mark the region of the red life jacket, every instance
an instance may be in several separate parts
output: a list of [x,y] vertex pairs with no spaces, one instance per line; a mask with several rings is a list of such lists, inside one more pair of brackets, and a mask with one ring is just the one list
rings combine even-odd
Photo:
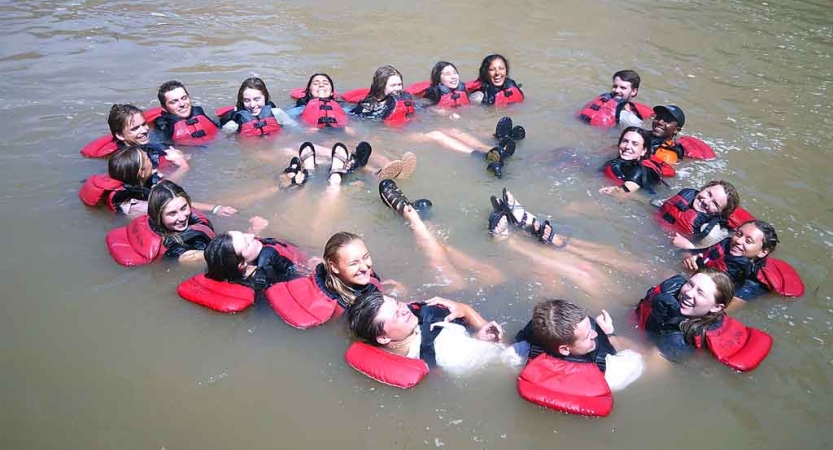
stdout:
[[157,128],[165,129],[171,140],[175,143],[183,145],[199,145],[207,143],[214,139],[218,133],[218,129],[215,123],[208,118],[201,107],[193,106],[191,117],[184,119],[167,112],[163,113],[157,120]]
[[[753,370],[766,358],[772,346],[772,339],[770,335],[760,330],[745,326],[739,321],[725,314],[721,326],[705,332],[705,345],[720,362],[736,370],[744,372]],[[695,336],[695,345],[698,349],[704,347],[703,336]]]
[[677,297],[682,287],[687,281],[682,275],[675,275],[648,290],[645,295],[638,303],[636,307],[637,323],[638,328],[646,329],[646,325],[652,311],[652,303],[655,296],[662,293],[671,295]]
[[[665,162],[652,156],[639,162],[644,167],[655,172],[661,178],[674,176],[676,173],[673,167]],[[624,185],[624,174],[619,174],[614,170],[612,162],[619,161],[617,160],[612,160],[605,164],[603,172],[608,178],[620,185]]]
[[710,146],[701,140],[697,138],[689,136],[684,136],[676,139],[676,143],[682,146],[686,157],[694,159],[711,160],[716,158],[716,154]]
[[748,221],[755,220],[755,217],[750,213],[741,207],[737,207],[729,216],[727,220],[728,225],[730,229],[735,229],[739,228],[742,224]]
[[721,220],[720,217],[712,216],[694,209],[692,204],[699,191],[692,189],[683,189],[679,193],[665,201],[660,209],[656,212],[655,216],[659,223],[663,225],[668,229],[690,237],[696,234],[700,234],[707,235],[713,226],[719,226]]
[[[107,233],[105,242],[111,255],[118,264],[129,267],[149,264],[162,258],[168,248],[163,243],[163,237],[151,228],[148,215],[143,215],[130,222],[127,226],[114,229]],[[204,215],[197,211],[192,209],[192,215],[196,216],[199,222],[192,222],[184,233],[202,233],[212,240],[215,235],[213,229],[209,226],[210,222]]]
[[462,85],[453,91],[444,92],[437,103],[438,106],[451,108],[470,105],[468,95]]
[[125,185],[121,182],[112,178],[107,174],[97,174],[87,178],[79,191],[79,197],[84,204],[93,207],[98,206],[102,199],[106,199],[106,205],[110,210],[115,211],[115,206],[112,202],[113,197],[117,191],[122,189]]
[[612,393],[601,371],[595,363],[590,362],[586,363],[572,362],[545,354],[541,354],[527,365],[518,377],[518,393],[526,400],[545,407],[573,414],[605,417],[613,410],[614,401]]
[[[83,148],[80,153],[84,156],[90,158],[103,158],[108,157],[114,153],[119,149],[119,142],[111,135],[106,135],[92,141]],[[155,107],[143,111],[146,120],[148,124],[152,124],[159,117],[160,117],[163,111],[161,107]]]
[[372,346],[362,342],[353,342],[345,354],[345,359],[349,365],[358,371],[375,380],[388,385],[406,389],[414,387],[429,373],[429,366],[421,359],[413,359],[390,353],[381,348]]
[[334,300],[319,288],[315,280],[315,273],[310,276],[296,279],[286,282],[277,283],[265,290],[265,295],[274,311],[287,323],[295,328],[304,329],[321,325],[332,318],[340,315],[343,311]]
[[397,96],[395,105],[392,111],[384,118],[384,122],[390,125],[399,125],[408,122],[415,113],[415,106],[413,98],[411,95],[403,92],[401,95]]
[[319,128],[343,128],[347,122],[347,114],[339,104],[335,100],[329,99],[313,98],[308,101],[303,110],[300,117],[304,122],[311,126]]
[[619,117],[622,110],[627,104],[631,105],[631,110],[641,119],[653,116],[653,110],[648,106],[634,102],[620,102],[615,100],[610,93],[604,93],[587,103],[579,112],[579,118],[593,126],[602,127],[613,127],[619,123]]
[[480,91],[484,93],[484,100],[480,103],[487,104],[492,104],[498,107],[504,107],[510,104],[523,102],[525,99],[523,92],[514,80],[507,78],[501,87],[486,85],[480,81],[476,80],[465,83],[466,91],[470,93]]
[[273,105],[271,102],[263,107],[256,117],[247,110],[236,110],[236,106],[230,106],[217,109],[215,112],[220,118],[221,125],[230,121],[234,121],[239,125],[238,130],[238,134],[249,137],[259,137],[271,134],[276,134],[280,133],[282,129],[272,112]]
[[756,275],[756,279],[765,285],[771,290],[783,296],[790,297],[799,297],[803,295],[805,291],[805,287],[797,271],[790,265],[787,262],[768,256],[763,265]]
[[415,96],[424,97],[428,97],[432,100],[436,100],[436,105],[445,108],[451,108],[470,105],[470,101],[468,97],[468,93],[465,82],[460,81],[456,89],[452,90],[443,85],[431,86],[431,82],[417,82],[405,89],[405,92],[409,93]]

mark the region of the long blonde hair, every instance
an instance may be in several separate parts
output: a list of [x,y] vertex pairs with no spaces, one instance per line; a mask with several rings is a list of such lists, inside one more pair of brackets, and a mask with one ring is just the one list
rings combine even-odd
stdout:
[[337,293],[348,306],[354,303],[360,292],[350,286],[343,281],[335,274],[330,270],[330,265],[335,263],[338,258],[338,251],[342,248],[355,242],[363,242],[359,236],[348,232],[338,232],[332,236],[325,245],[323,257],[326,274],[325,281],[325,286],[332,291]]

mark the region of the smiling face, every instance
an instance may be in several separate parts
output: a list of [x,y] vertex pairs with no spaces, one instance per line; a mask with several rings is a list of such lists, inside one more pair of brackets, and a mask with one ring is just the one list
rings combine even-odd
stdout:
[[714,185],[700,191],[696,196],[693,203],[693,207],[696,211],[708,214],[714,216],[721,214],[726,208],[728,201],[728,196],[723,186],[719,185]]
[[632,82],[625,81],[618,77],[613,78],[613,82],[610,93],[617,101],[629,101],[636,96],[638,92],[638,88],[632,88]]
[[384,301],[380,307],[373,322],[382,324],[382,334],[376,338],[381,345],[386,345],[392,342],[395,343],[404,340],[412,335],[418,325],[418,318],[411,311],[405,303],[393,299],[384,295]]
[[266,104],[266,96],[258,89],[247,88],[242,92],[243,105],[245,109],[255,116],[258,115]]
[[702,317],[709,313],[717,313],[724,309],[724,305],[717,303],[715,297],[717,293],[717,285],[707,274],[699,273],[692,276],[681,289],[678,298],[680,306],[680,312],[683,316],[690,317]]
[[161,217],[163,227],[172,232],[183,232],[189,227],[189,220],[191,213],[191,208],[187,201],[184,197],[178,196],[172,199],[163,207]]
[[236,254],[244,259],[243,264],[250,264],[255,262],[259,256],[262,249],[263,245],[260,241],[256,239],[254,234],[244,233],[237,231],[229,231],[228,233],[232,240],[232,245]]
[[125,123],[124,127],[120,133],[116,133],[116,138],[124,142],[128,145],[143,145],[149,143],[149,127],[143,114],[141,113],[134,113]]
[[769,251],[763,249],[764,239],[764,233],[756,227],[754,223],[746,223],[736,230],[732,238],[729,253],[734,256],[741,256],[752,259],[759,258],[763,258],[769,254]]
[[625,133],[624,133],[619,143],[619,154],[621,159],[628,161],[633,161],[641,159],[647,151],[647,147],[643,138],[640,134],[634,131],[630,131]]
[[652,123],[652,135],[663,140],[667,140],[672,138],[676,135],[680,128],[678,123],[674,117],[669,114],[663,115],[656,115]]
[[459,85],[459,76],[458,72],[453,65],[448,65],[444,67],[440,74],[440,83],[449,89],[452,90],[456,89]]
[[393,75],[388,78],[385,87],[384,95],[388,95],[393,94],[400,94],[403,88],[403,83],[401,78],[397,75]]
[[311,81],[309,85],[309,93],[312,97],[321,98],[330,98],[333,94],[333,89],[331,84],[329,80],[326,76],[322,75],[316,75]]
[[596,349],[596,339],[598,335],[591,323],[589,316],[587,316],[576,325],[574,333],[574,340],[572,344],[564,344],[558,347],[559,353],[566,355],[582,356]]
[[180,87],[169,91],[164,94],[165,100],[164,109],[169,113],[184,119],[191,117],[192,108],[190,96],[184,88]]
[[333,261],[327,261],[330,271],[342,281],[348,284],[356,286],[365,286],[371,282],[372,269],[373,263],[369,251],[363,241],[356,240],[340,248],[336,253]]
[[489,65],[487,74],[492,85],[499,87],[503,86],[507,76],[507,72],[506,65],[504,60],[500,58],[495,58]]

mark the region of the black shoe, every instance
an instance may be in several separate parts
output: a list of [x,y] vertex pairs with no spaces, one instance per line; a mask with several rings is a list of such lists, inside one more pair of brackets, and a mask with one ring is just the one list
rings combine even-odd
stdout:
[[490,162],[487,167],[488,171],[493,173],[497,178],[502,178],[502,174],[503,164],[502,162]]
[[524,139],[526,135],[525,130],[522,126],[518,125],[513,127],[509,135],[513,140],[518,141]]
[[494,136],[498,139],[501,139],[508,136],[512,133],[513,126],[512,119],[508,117],[502,117],[496,124],[495,132]]
[[367,164],[372,152],[372,148],[369,143],[365,141],[361,141],[357,146],[353,155],[353,157],[355,160],[355,168],[363,167]]
[[511,157],[515,152],[516,148],[516,144],[514,140],[510,137],[506,137],[501,139],[498,145],[503,149],[503,158],[505,159]]
[[412,203],[412,206],[423,220],[429,219],[432,215],[433,210],[432,209],[433,205],[431,201],[427,199],[418,199]]

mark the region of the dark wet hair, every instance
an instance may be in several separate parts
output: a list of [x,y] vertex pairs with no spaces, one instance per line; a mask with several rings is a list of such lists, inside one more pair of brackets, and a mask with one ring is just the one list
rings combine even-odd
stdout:
[[575,329],[579,323],[587,317],[586,309],[562,299],[550,299],[537,304],[533,310],[532,325],[534,337],[547,349],[553,352],[557,352],[559,346],[572,344],[575,340]]
[[385,65],[376,69],[373,78],[368,95],[364,100],[370,100],[377,103],[386,97],[385,90],[389,78],[393,76],[399,76],[404,84],[404,79],[399,71],[391,65]]
[[165,94],[176,89],[181,88],[185,90],[186,94],[191,95],[188,92],[186,87],[181,82],[174,80],[163,83],[158,90],[157,97],[163,109],[165,109],[166,101]]
[[723,305],[723,309],[717,312],[709,312],[701,317],[694,317],[683,320],[680,324],[680,330],[683,332],[685,341],[692,345],[696,336],[701,335],[707,330],[709,326],[717,322],[725,314],[725,310],[731,302],[734,297],[734,284],[732,280],[726,273],[716,269],[710,268],[701,268],[691,276],[699,274],[707,275],[716,285],[716,291],[714,296],[716,304]]
[[701,191],[714,186],[721,186],[726,194],[727,196],[727,202],[725,208],[721,212],[721,216],[727,217],[733,213],[740,204],[740,199],[739,194],[734,186],[730,182],[722,180],[713,180],[703,186],[700,190]]
[[116,134],[121,134],[125,128],[131,125],[130,121],[135,114],[144,114],[142,110],[135,106],[130,104],[113,104],[109,112],[108,119],[108,123],[112,136],[117,139]]
[[492,54],[485,57],[482,62],[480,67],[479,72],[478,80],[482,83],[486,85],[491,85],[491,81],[488,75],[489,67],[493,61],[497,59],[501,59],[504,63],[506,70],[506,78],[509,78],[510,70],[509,62],[506,58],[499,54]]
[[630,83],[632,89],[638,89],[641,81],[640,77],[636,71],[630,70],[620,70],[613,74],[612,79],[619,78],[623,81]]
[[[310,77],[306,86],[305,95],[306,98],[313,98],[310,91],[311,85],[315,77],[322,76],[326,78],[330,84],[334,95],[335,93],[335,87],[334,83],[332,79],[328,74],[324,73],[315,73]],[[332,94],[331,97],[332,99]]]
[[650,156],[651,136],[652,136],[651,131],[642,128],[638,126],[630,126],[625,128],[620,135],[617,145],[621,143],[624,138],[625,134],[629,132],[635,132],[640,135],[643,139],[643,147],[646,151],[642,158],[642,159],[646,158]]
[[738,228],[750,223],[751,223],[763,233],[763,242],[762,249],[768,252],[767,256],[773,252],[780,241],[774,228],[770,223],[762,220],[753,219],[743,223]]
[[239,110],[244,110],[243,92],[247,89],[254,89],[259,91],[265,96],[265,105],[268,105],[272,101],[268,90],[263,80],[257,77],[250,77],[243,81],[238,91],[236,108]]
[[162,217],[165,207],[173,198],[181,197],[185,199],[189,206],[191,206],[191,199],[182,187],[168,180],[162,180],[152,188],[148,200],[148,214],[150,224],[155,227],[158,232],[164,236],[174,236],[180,234],[166,229],[163,224]]
[[377,321],[376,317],[384,301],[383,295],[378,290],[359,296],[354,303],[348,310],[348,314],[347,318],[349,329],[360,339],[374,346],[380,346],[377,338],[383,334],[384,330],[384,322]]
[[454,64],[450,62],[444,61],[438,61],[434,66],[431,72],[431,86],[437,86],[441,84],[441,74],[444,69],[448,66],[454,67],[454,70],[459,72]]
[[243,256],[237,254],[233,246],[233,241],[231,236],[227,231],[215,237],[208,245],[205,250],[204,255],[207,265],[206,277],[218,281],[227,281],[232,282],[240,280],[243,276],[239,267],[240,263],[244,261]]
[[129,146],[118,151],[111,156],[108,161],[108,173],[110,177],[129,185],[140,186],[144,183],[139,178],[139,172],[142,167],[144,155],[144,151],[139,146]]

